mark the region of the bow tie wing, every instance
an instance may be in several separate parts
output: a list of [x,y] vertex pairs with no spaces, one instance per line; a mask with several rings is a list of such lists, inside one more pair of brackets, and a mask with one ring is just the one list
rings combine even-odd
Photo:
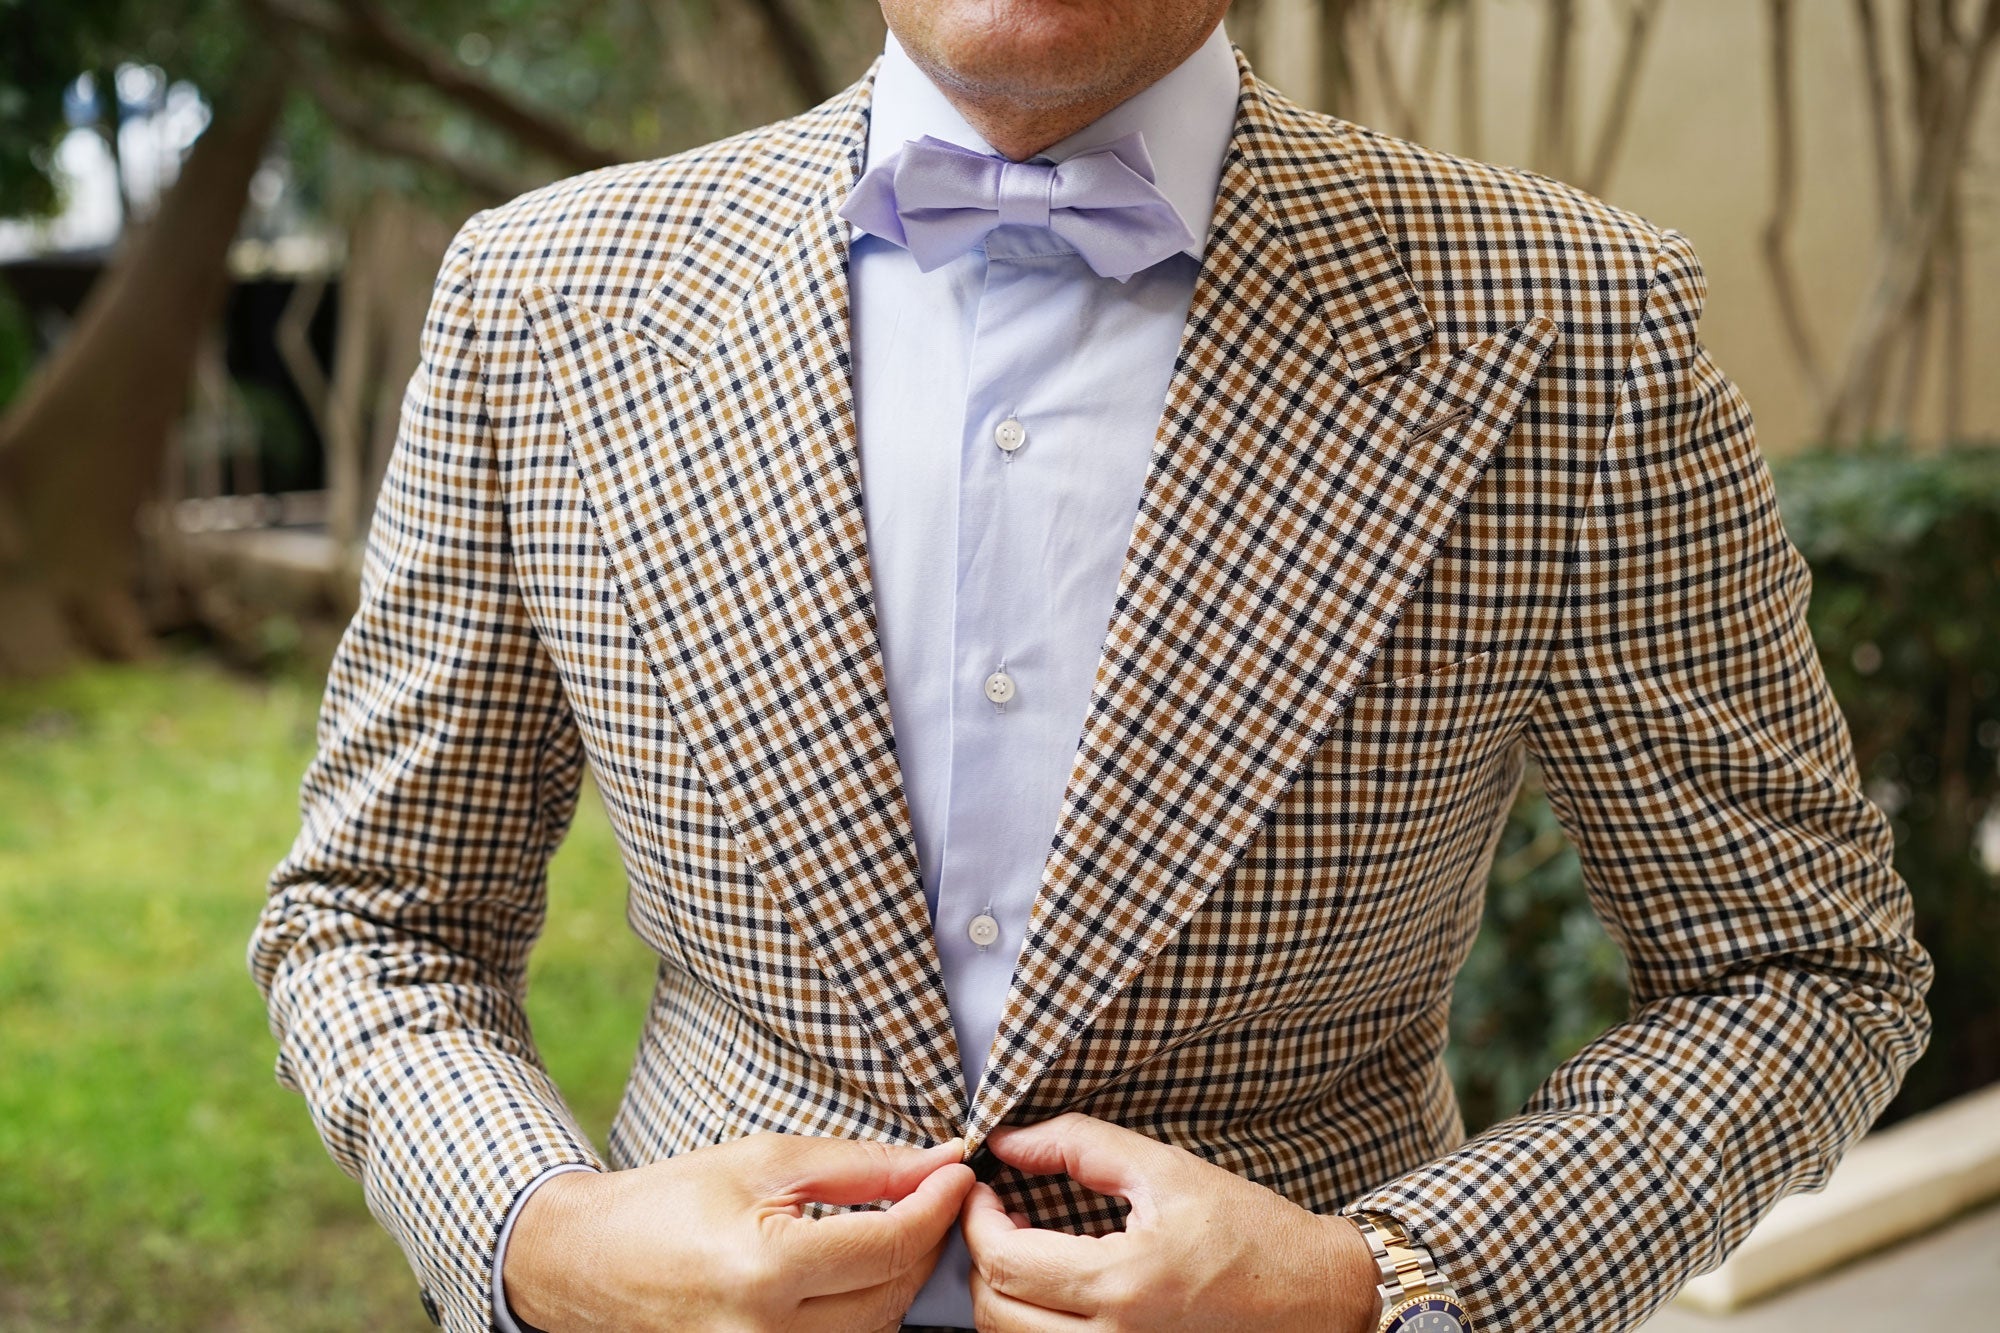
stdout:
[[893,193],[906,245],[921,270],[927,273],[969,251],[997,224],[995,205],[1003,162],[928,137],[908,146],[894,162]]
[[1167,202],[1156,185],[1111,153],[1100,151],[1078,155],[1055,167],[1050,209],[1065,208],[1080,211],[1144,208]]
[[860,230],[907,249],[925,273],[941,266],[976,246],[994,224],[992,197],[997,193],[998,161],[929,137],[910,142],[892,158],[868,169],[837,213]]
[[1097,273],[1122,280],[1194,244],[1195,237],[1173,205],[1148,177],[1135,170],[1115,151],[1105,150],[1081,154],[1057,166],[1050,199],[1051,229],[1072,245]]
[[878,168],[865,172],[837,214],[860,230],[907,249],[909,244],[901,218],[895,194],[893,172]]

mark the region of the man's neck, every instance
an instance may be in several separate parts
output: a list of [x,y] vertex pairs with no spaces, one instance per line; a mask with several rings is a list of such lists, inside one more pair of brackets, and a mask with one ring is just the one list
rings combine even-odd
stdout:
[[992,149],[1012,161],[1024,161],[1086,128],[1178,67],[1208,39],[1205,34],[1161,69],[1149,71],[1129,84],[1071,100],[1028,98],[1015,93],[998,94],[970,87],[917,58],[916,62],[942,95]]
[[1013,161],[1022,162],[1091,124],[1143,88],[1124,90],[1118,94],[1077,104],[1054,107],[1029,107],[999,99],[986,102],[941,83],[939,89],[966,121],[996,152]]

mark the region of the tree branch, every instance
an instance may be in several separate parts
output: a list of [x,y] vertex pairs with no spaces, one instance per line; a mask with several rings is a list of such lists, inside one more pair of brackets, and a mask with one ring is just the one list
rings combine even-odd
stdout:
[[371,0],[340,0],[337,14],[310,0],[256,0],[262,9],[279,22],[323,41],[347,57],[403,77],[432,89],[515,140],[524,148],[543,155],[572,170],[587,170],[627,159],[622,154],[596,147],[561,121],[478,76],[403,26]]
[[781,64],[794,85],[810,105],[827,100],[834,90],[817,45],[809,31],[784,0],[751,0],[759,14]]
[[1481,0],[1463,0],[1459,7],[1458,77],[1457,104],[1459,124],[1459,151],[1473,158],[1481,157],[1482,102],[1480,57],[1482,53],[1478,7]]
[[1906,196],[1883,240],[1876,280],[1849,339],[1836,397],[1824,408],[1821,434],[1827,440],[1851,440],[1873,429],[1883,395],[1885,351],[1920,292],[1941,238],[1956,224],[1957,183],[1968,156],[1970,131],[1996,47],[2000,47],[2000,0],[1987,0],[1976,33],[1954,33],[1937,9],[1931,12],[1929,31],[1913,23],[1911,47],[1915,74],[1931,73],[1918,93],[1923,113],[1921,144]]
[[521,177],[493,165],[446,149],[430,136],[376,116],[362,101],[347,94],[324,71],[301,59],[297,66],[302,85],[333,124],[354,141],[378,153],[415,162],[451,178],[477,197],[502,202],[542,183]]
[[1853,0],[1853,12],[1862,50],[1876,179],[1879,217],[1884,225],[1891,219],[1897,174],[1886,73],[1884,66],[1880,28],[1874,0]]
[[[1906,309],[1902,314],[1902,327],[1885,352],[1885,364],[1900,361],[1901,382],[1882,432],[1890,438],[1907,439],[1930,359],[1929,345],[1934,321],[1930,316],[1933,297],[1938,288],[1940,256],[1934,255]],[[1893,376],[1885,368],[1880,379],[1886,385]]]
[[1545,22],[1532,152],[1534,169],[1560,179],[1568,178],[1573,168],[1573,131],[1571,111],[1571,76],[1575,20],[1575,0],[1545,0]]
[[1806,322],[1787,251],[1788,231],[1796,209],[1797,177],[1797,144],[1793,66],[1791,0],[1767,0],[1771,42],[1770,49],[1772,112],[1773,200],[1762,243],[1764,258],[1783,326],[1796,360],[1817,403],[1824,404],[1826,392],[1820,360]]
[[1435,2],[1426,6],[1423,18],[1423,30],[1414,73],[1412,78],[1413,88],[1409,98],[1410,128],[1407,136],[1414,140],[1422,140],[1425,121],[1436,104],[1436,92],[1442,55],[1446,6]]
[[1350,53],[1356,40],[1359,20],[1375,0],[1323,0],[1319,51],[1321,108],[1333,114],[1352,119],[1359,116],[1357,62]]
[[1956,196],[1950,203],[1947,229],[1941,243],[1940,285],[1944,294],[1942,418],[1941,435],[1946,442],[1962,441],[1965,437],[1965,398],[1969,317],[1967,291],[1964,229],[1962,225],[1963,210]]
[[1621,56],[1588,170],[1583,180],[1584,188],[1592,194],[1602,194],[1610,182],[1629,122],[1653,25],[1660,9],[1660,0],[1634,0],[1628,11],[1627,24]]
[[1400,137],[1414,139],[1417,135],[1417,116],[1403,89],[1394,54],[1389,45],[1387,30],[1389,22],[1381,5],[1369,6],[1364,21],[1368,24],[1371,54],[1376,80],[1392,133]]

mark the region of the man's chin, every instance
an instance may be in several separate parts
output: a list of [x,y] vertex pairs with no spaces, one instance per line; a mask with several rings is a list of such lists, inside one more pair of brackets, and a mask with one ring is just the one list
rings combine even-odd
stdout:
[[974,34],[953,34],[955,40],[941,41],[925,52],[910,51],[913,59],[937,83],[985,101],[1005,101],[1024,106],[1058,106],[1093,100],[1119,81],[1100,62],[1090,61],[1088,45],[1012,30],[1003,36],[987,37]]
[[1124,32],[1132,17],[1104,0],[922,0],[913,5],[906,1],[884,7],[904,49],[932,80],[984,100],[1001,99],[1027,104],[1064,104],[1093,99],[1119,83],[1148,35]]

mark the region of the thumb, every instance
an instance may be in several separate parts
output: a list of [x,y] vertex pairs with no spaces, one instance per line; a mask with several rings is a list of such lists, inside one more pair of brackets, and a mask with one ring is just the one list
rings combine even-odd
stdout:
[[788,1246],[787,1264],[808,1294],[819,1295],[866,1290],[894,1281],[919,1265],[926,1277],[936,1258],[936,1251],[959,1212],[963,1197],[975,1180],[971,1169],[958,1163],[930,1173],[909,1194],[886,1209],[840,1213],[805,1223],[788,1218],[779,1234]]
[[1072,1111],[1038,1124],[995,1129],[987,1140],[997,1158],[1029,1174],[1064,1174],[1096,1192],[1135,1200],[1178,1164],[1181,1150],[1106,1121]]
[[799,1137],[782,1141],[776,1160],[768,1164],[767,1175],[772,1194],[843,1205],[902,1199],[913,1193],[928,1177],[945,1167],[963,1160],[963,1141],[957,1138],[927,1149],[867,1141]]

